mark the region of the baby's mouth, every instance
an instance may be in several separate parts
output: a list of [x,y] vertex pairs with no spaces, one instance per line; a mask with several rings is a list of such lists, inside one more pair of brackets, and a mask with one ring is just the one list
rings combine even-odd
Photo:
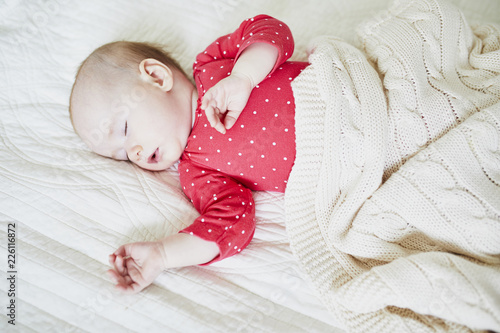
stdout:
[[158,163],[159,159],[160,161],[159,147],[149,156],[148,161],[148,163]]

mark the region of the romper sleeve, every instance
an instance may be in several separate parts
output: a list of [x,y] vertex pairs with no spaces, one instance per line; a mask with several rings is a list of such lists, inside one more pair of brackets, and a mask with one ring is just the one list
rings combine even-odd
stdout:
[[247,19],[241,23],[239,27],[233,33],[220,37],[206,48],[204,52],[200,53],[196,58],[193,68],[193,73],[196,78],[197,71],[201,71],[206,64],[225,59],[233,59],[233,65],[238,58],[245,49],[252,44],[258,42],[266,43],[275,46],[278,50],[278,57],[275,65],[270,74],[284,62],[291,57],[294,49],[294,41],[289,27],[284,23],[268,15],[259,15],[252,18]]
[[187,160],[183,160],[179,165],[180,180],[184,191],[200,214],[190,226],[180,231],[196,236],[208,241],[213,241],[219,246],[220,255],[204,265],[210,264],[238,253],[250,243],[255,230],[255,211],[253,198],[250,190],[231,178],[219,172],[196,165]]

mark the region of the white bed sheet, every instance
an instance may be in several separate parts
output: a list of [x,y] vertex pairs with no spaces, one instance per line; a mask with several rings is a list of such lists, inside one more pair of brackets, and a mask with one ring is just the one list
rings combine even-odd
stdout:
[[[261,13],[272,15],[288,23],[295,37],[296,49],[292,60],[305,60],[306,45],[311,38],[323,34],[333,34],[355,43],[355,25],[388,5],[388,0],[285,1],[246,1],[239,0],[201,1],[76,1],[64,0],[30,1],[7,0],[0,3],[0,246],[2,250],[0,272],[7,275],[7,224],[16,222],[17,277],[16,296],[16,326],[9,325],[5,309],[0,313],[0,331],[39,332],[177,332],[257,331],[262,332],[341,332],[340,324],[323,306],[303,276],[288,244],[284,223],[283,195],[269,192],[256,192],[257,226],[254,240],[241,254],[210,266],[175,269],[162,273],[151,287],[137,295],[125,296],[115,293],[106,275],[108,254],[125,242],[157,239],[175,232],[188,224],[197,214],[180,191],[175,168],[163,173],[147,172],[127,163],[102,158],[90,152],[72,130],[67,110],[69,93],[77,66],[96,47],[116,39],[145,40],[165,43],[189,74],[194,56],[218,36],[233,31],[243,19]],[[457,1],[469,20],[500,22],[499,0]],[[7,279],[1,278],[1,309],[9,303]]]

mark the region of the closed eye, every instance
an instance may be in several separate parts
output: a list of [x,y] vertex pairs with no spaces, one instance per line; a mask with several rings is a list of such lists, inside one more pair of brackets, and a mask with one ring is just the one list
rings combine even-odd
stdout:
[[125,123],[125,127],[124,131],[125,137],[127,134],[128,124],[127,120]]

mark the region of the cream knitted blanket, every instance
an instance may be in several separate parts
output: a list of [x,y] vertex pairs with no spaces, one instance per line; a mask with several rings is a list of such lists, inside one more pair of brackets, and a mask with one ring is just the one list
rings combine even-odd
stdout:
[[457,9],[446,2],[434,0],[403,0],[359,29],[364,53],[343,41],[325,37],[316,41],[309,59],[310,64],[292,84],[297,107],[296,120],[297,157],[285,194],[287,226],[293,250],[330,311],[344,322],[348,331],[367,332],[388,332],[500,330],[500,31],[498,27],[485,25],[471,29]]

